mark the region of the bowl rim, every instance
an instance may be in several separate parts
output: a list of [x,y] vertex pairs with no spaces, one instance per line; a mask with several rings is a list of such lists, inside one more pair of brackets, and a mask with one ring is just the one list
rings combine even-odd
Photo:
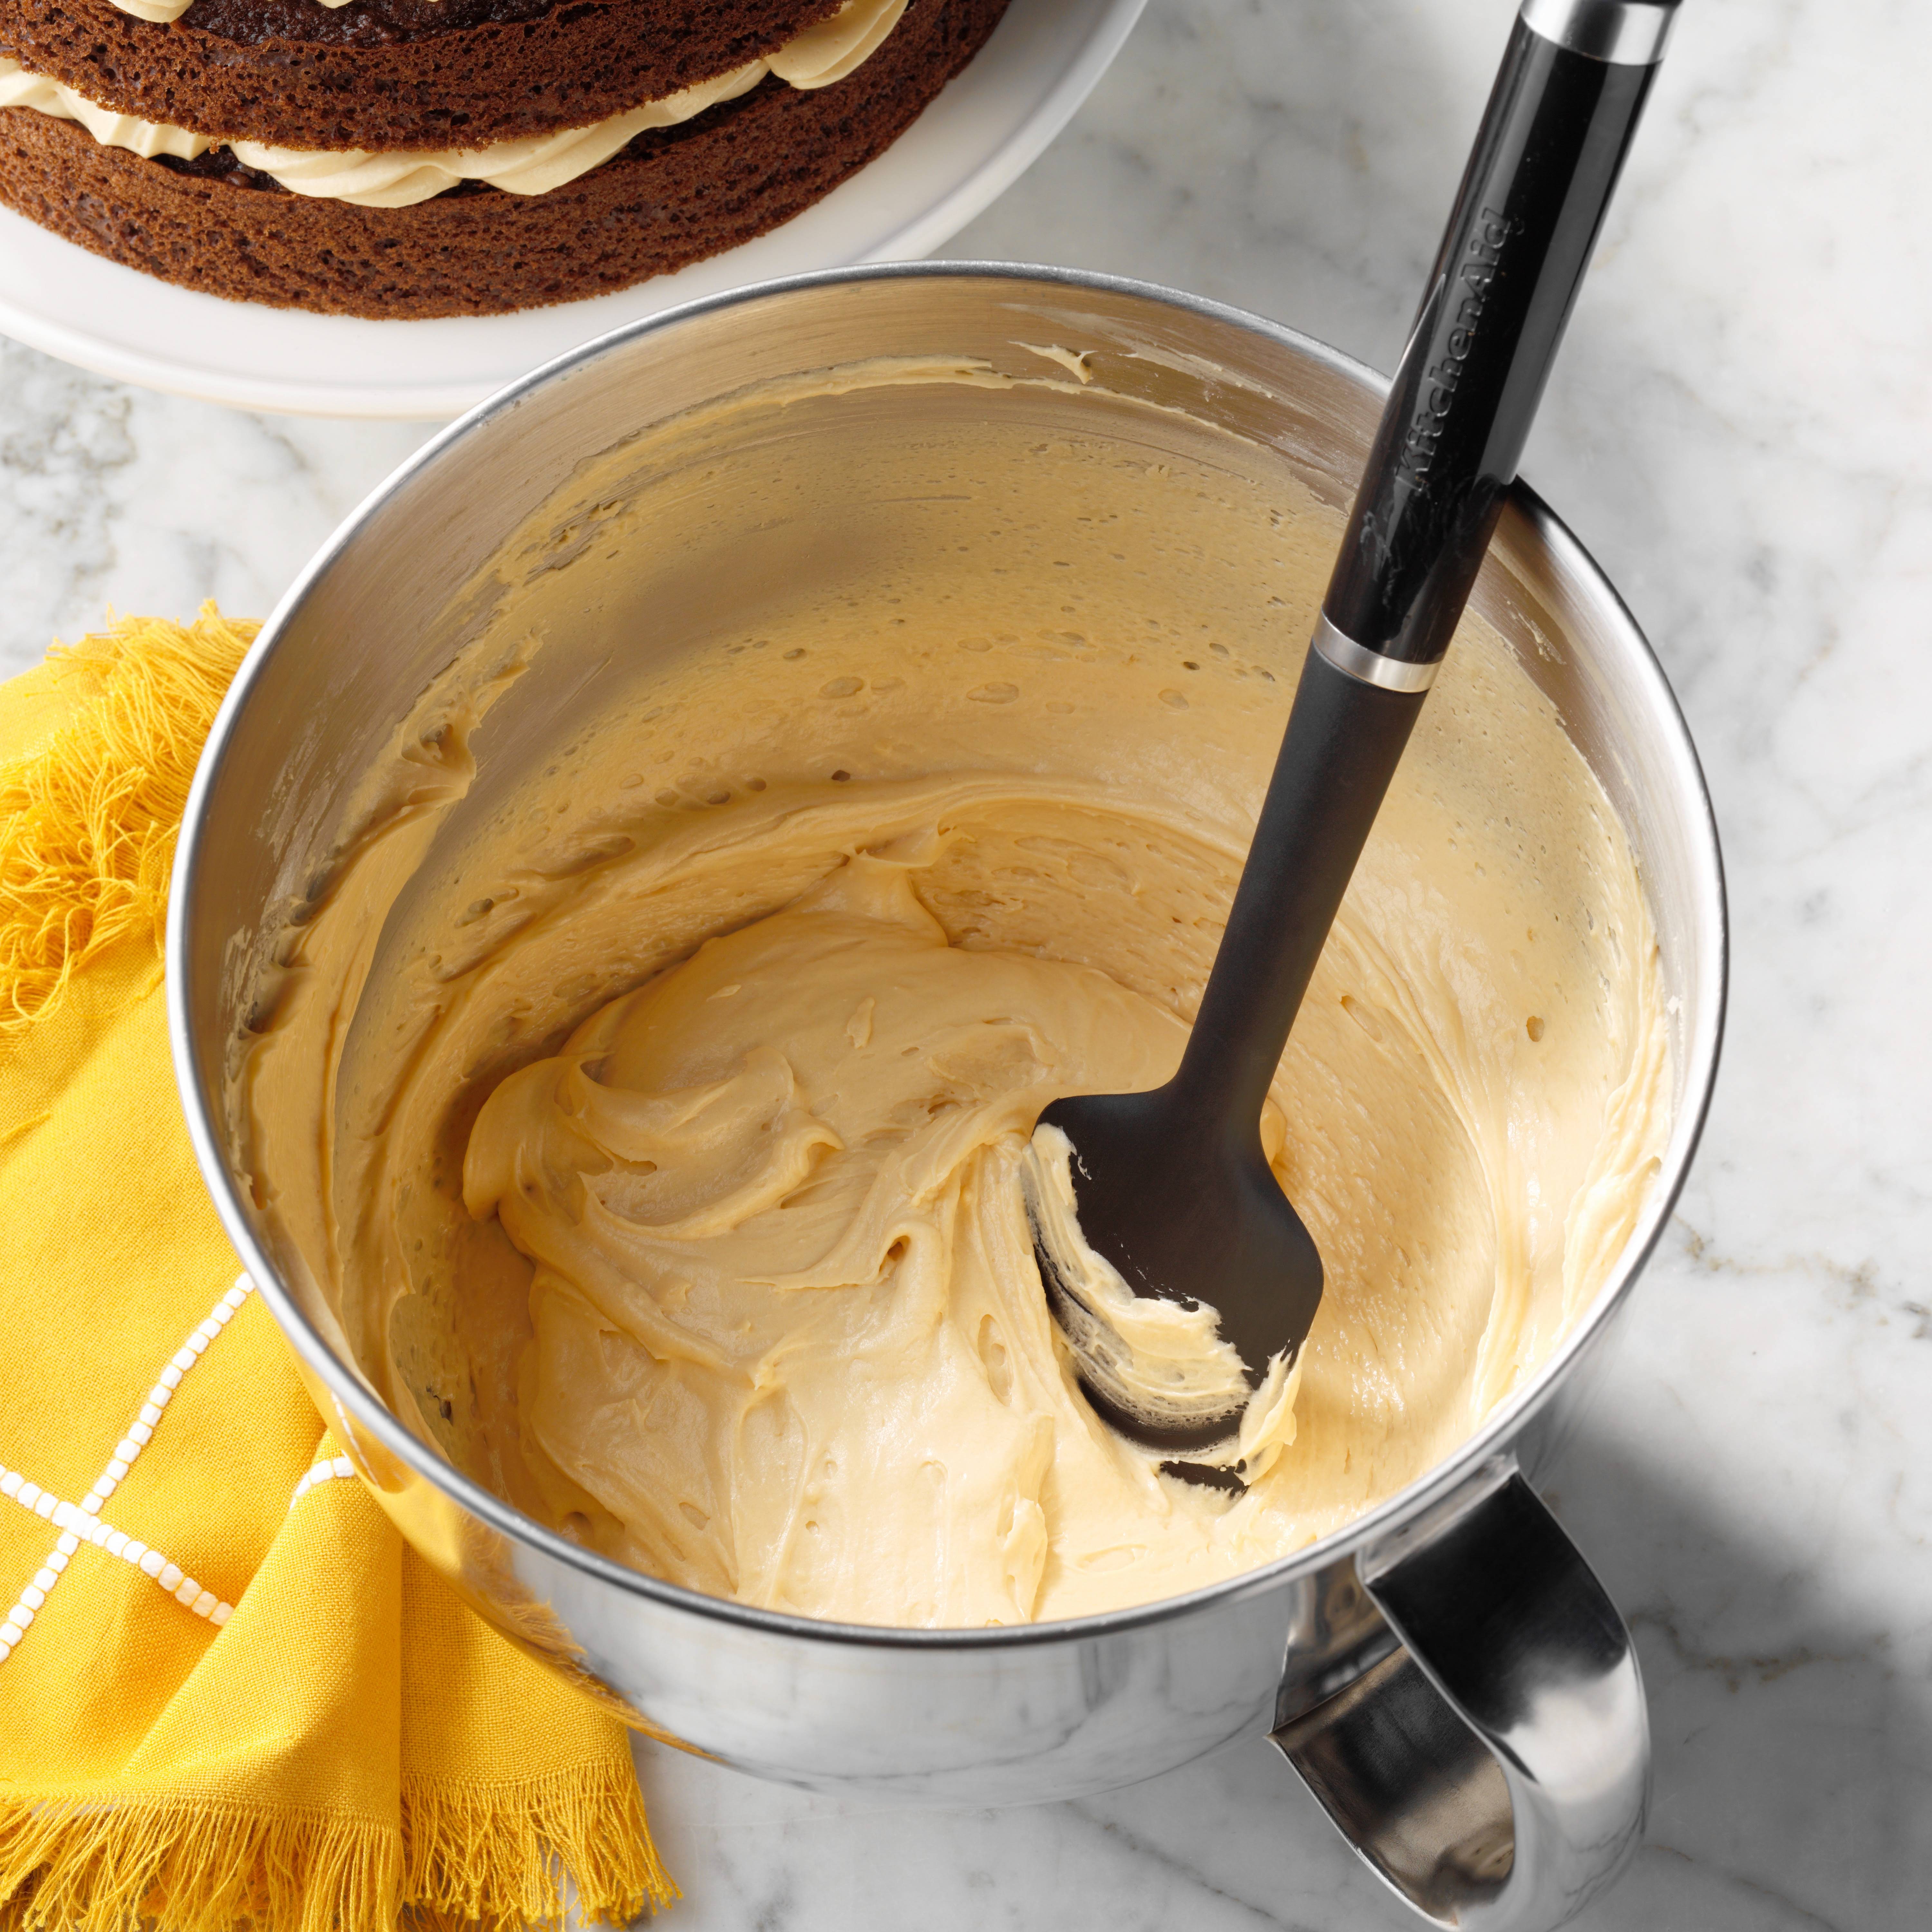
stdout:
[[254,685],[307,599],[368,523],[412,480],[441,463],[485,423],[521,406],[537,392],[620,347],[722,311],[832,286],[903,280],[987,279],[1114,295],[1182,310],[1269,340],[1382,397],[1390,380],[1368,365],[1296,329],[1231,305],[1135,279],[1049,265],[965,260],[849,266],[745,285],[622,326],[538,367],[437,432],[356,506],[306,565],[266,620],[232,682],[208,735],[191,784],[171,878],[164,949],[167,1019],[176,1082],[194,1155],[224,1228],[249,1276],[300,1359],[327,1385],[340,1409],[412,1472],[494,1531],[551,1560],[668,1610],[809,1642],[929,1652],[993,1651],[1096,1638],[1268,1592],[1358,1553],[1444,1502],[1489,1466],[1506,1466],[1520,1429],[1600,1337],[1655,1252],[1688,1174],[1711,1105],[1726,1022],[1730,940],[1722,857],[1712,800],[1681,707],[1642,630],[1602,568],[1541,496],[1519,478],[1510,492],[1514,505],[1562,574],[1624,634],[1684,815],[1697,920],[1713,953],[1684,1031],[1693,1048],[1657,1184],[1605,1285],[1538,1369],[1442,1462],[1342,1528],[1268,1564],[1174,1597],[1080,1617],[988,1628],[916,1628],[835,1622],[743,1604],[658,1579],[570,1542],[473,1480],[418,1437],[329,1347],[281,1281],[245,1216],[198,1072],[191,1027],[189,932],[209,800]]

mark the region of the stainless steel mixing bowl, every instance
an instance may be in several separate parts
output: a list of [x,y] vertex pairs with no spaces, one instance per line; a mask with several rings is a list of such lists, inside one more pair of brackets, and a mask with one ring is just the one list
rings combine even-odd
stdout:
[[[232,1239],[297,1352],[312,1392],[403,1534],[498,1626],[664,1736],[764,1778],[940,1803],[1021,1803],[1088,1793],[1162,1773],[1242,1734],[1268,1731],[1370,1864],[1418,1910],[1444,1925],[1528,1928],[1558,1924],[1617,1871],[1642,1828],[1648,1738],[1637,1663],[1618,1613],[1530,1486],[1563,1432],[1670,1210],[1695,1148],[1716,1066],[1726,973],[1725,917],[1715,829],[1694,753],[1660,670],[1616,592],[1552,512],[1525,488],[1508,509],[1474,601],[1555,706],[1622,815],[1650,896],[1674,1024],[1675,1120],[1662,1172],[1615,1272],[1556,1354],[1449,1461],[1351,1526],[1291,1558],[1181,1599],[1070,1622],[1010,1629],[915,1630],[831,1625],[703,1597],[586,1553],[470,1481],[382,1405],[301,1310],[224,1117],[224,1064],[250,1024],[254,986],[286,904],[326,861],[349,787],[479,616],[471,586],[508,536],[542,506],[560,528],[594,528],[598,505],[572,500],[581,464],[644,427],[753,382],[882,356],[978,358],[994,370],[1037,376],[1040,344],[1082,352],[1096,424],[1121,396],[1168,406],[1268,446],[1322,498],[1345,506],[1375,422],[1382,385],[1370,370],[1287,328],[1180,294],[1067,272],[959,264],[844,272],[742,291],[680,310],[595,342],[502,393],[435,440],[355,513],[310,566],[260,635],[212,733],[187,812],[170,914],[169,1002],[179,1084],[200,1162]],[[551,639],[527,704],[566,710],[608,643],[592,624]],[[537,739],[495,716],[478,758],[513,759]],[[559,553],[596,604],[602,546]],[[922,390],[896,389],[892,406],[918,412]]]

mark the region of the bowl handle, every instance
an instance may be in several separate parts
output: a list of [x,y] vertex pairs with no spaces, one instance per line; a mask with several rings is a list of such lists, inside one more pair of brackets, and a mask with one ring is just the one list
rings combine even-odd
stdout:
[[1358,1554],[1359,1577],[1402,1645],[1323,1704],[1278,1729],[1273,1738],[1361,1857],[1426,1921],[1466,1932],[1542,1932],[1564,1923],[1618,1873],[1639,1841],[1647,1807],[1650,1752],[1646,1708],[1637,1660],[1627,1628],[1588,1565],[1511,1461],[1502,1461],[1426,1516]]

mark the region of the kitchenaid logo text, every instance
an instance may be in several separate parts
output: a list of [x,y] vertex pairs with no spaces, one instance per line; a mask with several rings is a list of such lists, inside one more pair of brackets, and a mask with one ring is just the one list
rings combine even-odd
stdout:
[[1438,359],[1430,365],[1415,415],[1407,431],[1398,458],[1398,477],[1410,489],[1419,490],[1426,485],[1438,448],[1442,424],[1450,411],[1512,225],[1503,215],[1485,207],[1443,298],[1444,308],[1454,300],[1454,322]]

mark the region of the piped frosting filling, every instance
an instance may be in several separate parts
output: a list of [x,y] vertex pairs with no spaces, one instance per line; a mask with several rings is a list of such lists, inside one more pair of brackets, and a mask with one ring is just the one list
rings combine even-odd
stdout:
[[[805,31],[772,54],[673,94],[584,126],[472,148],[382,152],[305,150],[217,136],[121,113],[92,100],[67,85],[0,58],[0,107],[20,106],[82,125],[97,142],[142,157],[190,160],[224,146],[241,163],[297,194],[376,208],[404,208],[430,199],[465,182],[478,182],[515,194],[542,195],[592,171],[647,130],[678,124],[751,91],[770,74],[797,89],[820,88],[848,78],[882,45],[904,13],[908,0],[850,0],[838,14]],[[161,21],[176,17],[175,14],[140,14]]]

